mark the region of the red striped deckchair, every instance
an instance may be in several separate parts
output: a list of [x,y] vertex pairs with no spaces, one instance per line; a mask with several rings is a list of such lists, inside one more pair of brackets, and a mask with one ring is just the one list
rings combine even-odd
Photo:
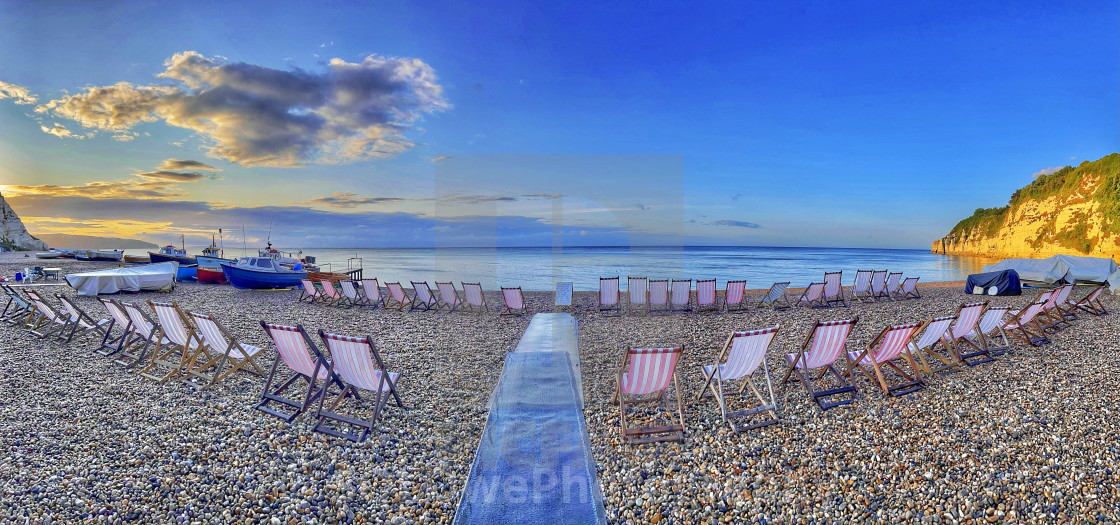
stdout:
[[[913,338],[926,322],[919,322],[892,326],[888,326],[866,346],[865,350],[848,352],[849,362],[848,377],[854,382],[854,370],[858,370],[871,382],[880,386],[885,394],[898,397],[924,389],[920,368],[908,348]],[[903,382],[895,385],[889,385],[881,370],[885,366],[891,368],[902,378]],[[910,373],[903,371],[897,364],[904,358],[909,363]]]
[[436,282],[436,283],[440,301],[439,306],[448,308],[449,312],[453,311],[460,306],[462,302],[452,282]]
[[791,308],[793,306],[790,302],[786,292],[790,282],[781,282],[779,283],[773,283],[766,295],[762,297],[758,305],[760,307],[767,306],[775,310]]
[[[193,312],[188,313],[197,327],[201,343],[193,354],[187,368],[184,383],[194,388],[206,389],[226,379],[238,371],[243,369],[256,375],[264,376],[264,371],[255,360],[263,354],[261,347],[241,343],[212,316]],[[196,384],[190,376],[202,379],[202,384]]]
[[368,279],[362,279],[361,284],[363,295],[368,306],[370,306],[375,309],[379,306],[384,308],[386,305],[385,300],[381,293],[378,281],[375,277]]
[[30,332],[44,339],[57,331],[54,337],[61,340],[65,337],[66,330],[70,323],[69,317],[59,312],[48,304],[38,292],[26,288],[25,293],[36,310],[29,323]]
[[619,298],[619,276],[611,278],[600,278],[599,291],[598,299],[600,312],[609,311],[620,312],[621,305]]
[[803,307],[812,307],[816,308],[821,307],[826,307],[827,305],[823,299],[824,283],[811,283],[803,292],[798,301],[798,306]]
[[888,271],[884,270],[880,271],[876,270],[872,274],[869,284],[870,288],[870,298],[877,300],[882,297],[891,298],[887,290],[887,277]]
[[426,281],[422,282],[411,281],[413,287],[414,293],[410,306],[410,311],[421,309],[428,311],[437,307],[437,300],[433,295],[429,285]]
[[36,311],[34,306],[26,300],[12,287],[0,282],[0,287],[9,298],[8,302],[0,315],[0,319],[6,324],[25,328]]
[[[961,305],[956,313],[957,319],[944,335],[946,339],[954,350],[954,354],[958,361],[970,367],[993,361],[992,357],[986,345],[986,341],[982,338],[975,341],[968,336],[975,331],[984,312],[988,306],[988,302],[975,302]],[[967,351],[962,351],[962,346],[970,347]]]
[[464,293],[464,303],[463,310],[472,310],[476,311],[480,314],[484,311],[489,311],[482,288],[480,283],[471,283],[461,282]]
[[1011,308],[1006,306],[988,306],[976,329],[966,336],[976,343],[982,345],[987,348],[990,355],[995,356],[1010,352],[1010,343],[1007,338],[1007,334],[1003,331],[1004,317]]
[[[771,380],[766,361],[767,350],[780,327],[776,327],[749,331],[733,331],[719,352],[713,365],[703,365],[701,369],[705,378],[705,383],[699,392],[698,399],[715,398],[719,404],[723,421],[728,422],[733,432],[737,432],[777,423],[779,417]],[[756,406],[739,411],[728,412],[724,381],[742,380],[743,384],[738,390],[740,400],[748,386],[759,402]],[[754,384],[754,375],[761,365],[769,397],[769,402]],[[769,412],[770,418],[740,427],[736,424],[736,420],[764,412]]]
[[873,298],[871,287],[871,283],[872,275],[877,272],[870,270],[857,270],[853,284],[850,288],[850,294],[852,299],[861,301]]
[[652,279],[648,281],[649,286],[647,311],[651,313],[657,311],[670,312],[669,299],[669,279]]
[[103,336],[103,342],[108,336],[108,331],[112,329],[113,319],[105,319],[95,320],[77,305],[74,300],[63,294],[56,294],[66,313],[69,318],[70,329],[66,335],[66,342],[71,342],[76,336],[80,338],[91,333],[96,333]]
[[395,306],[398,311],[403,310],[403,308],[411,303],[412,299],[407,296],[403,288],[399,282],[394,282],[385,284],[390,296],[385,299],[385,308],[391,308]]
[[[342,391],[344,386],[337,374],[331,371],[327,360],[306,332],[302,325],[292,326],[267,323],[261,320],[261,326],[272,340],[277,354],[266,380],[261,399],[255,408],[260,411],[290,423],[306,411],[314,400],[327,394],[332,383],[338,386],[338,392]],[[306,393],[301,400],[283,397],[283,393],[301,379],[308,384]],[[281,360],[292,374],[276,388],[273,383]],[[269,403],[283,405],[274,409]]]
[[841,282],[842,278],[842,271],[838,272],[826,272],[824,275],[824,284],[823,299],[826,305],[830,307],[834,304],[838,303],[847,307],[848,305],[844,295]]
[[1040,314],[1040,321],[1044,319],[1043,329],[1049,333],[1056,333],[1072,325],[1067,319],[1059,305],[1066,303],[1074,285],[1072,284],[1066,284],[1057,288],[1049,297]]
[[[622,364],[617,377],[616,390],[613,402],[618,401],[620,409],[620,430],[623,437],[631,444],[667,441],[682,441],[685,428],[681,403],[681,393],[676,373],[676,366],[683,354],[683,347],[669,348],[628,348],[624,354]],[[637,412],[628,409],[633,406],[646,403],[657,403],[669,420],[667,425],[638,427],[628,425],[628,417]],[[677,407],[675,413],[671,410],[667,395],[670,387],[674,387]]]
[[697,280],[696,308],[697,312],[704,311],[718,311],[720,308],[717,301],[716,287],[717,283],[716,279],[709,279],[707,280]]
[[[155,351],[149,364],[137,373],[142,376],[160,382],[164,382],[183,373],[185,368],[189,363],[191,357],[201,343],[193,325],[184,312],[173,302],[156,302],[149,300],[148,303],[156,315],[160,326],[169,342],[162,350]],[[159,375],[153,371],[158,367],[164,367],[168,369],[163,375]]]
[[[956,314],[952,315],[934,318],[927,322],[924,332],[917,340],[909,343],[908,348],[912,354],[917,354],[922,366],[922,370],[926,375],[931,376],[935,373],[958,367],[955,357],[956,351],[951,342],[946,339],[947,332],[952,324],[957,318]],[[926,361],[923,354],[928,354],[943,364],[934,370]],[[945,352],[943,356],[940,352]]]
[[894,272],[888,274],[886,282],[885,295],[878,295],[892,300],[897,295],[901,294],[901,282],[902,272]]
[[520,287],[502,287],[501,290],[505,309],[499,315],[521,315],[526,312],[526,308],[523,293]]
[[349,305],[355,307],[368,306],[371,304],[368,299],[359,293],[358,288],[360,287],[360,283],[356,285],[354,280],[340,280],[339,284],[343,298]]
[[322,302],[329,306],[337,306],[341,307],[346,306],[350,306],[344,296],[339,293],[330,279],[321,279],[320,282],[323,298]]
[[[845,380],[842,374],[835,369],[834,363],[843,356],[851,369],[850,358],[846,352],[846,341],[852,329],[858,321],[858,317],[852,319],[832,321],[818,321],[805,339],[797,353],[786,354],[788,368],[782,383],[790,382],[795,373],[812,399],[822,411],[853,402],[858,398],[858,391],[854,383]],[[815,392],[812,383],[812,371],[821,369],[818,382],[830,371],[839,382],[840,386]],[[837,401],[827,401],[830,397],[850,393],[848,398]]]
[[1071,299],[1067,301],[1068,307],[1071,311],[1078,309],[1099,317],[1108,314],[1099,299],[1106,285],[1101,284],[1096,286],[1092,289],[1082,298],[1075,301]]
[[683,280],[674,279],[670,281],[670,312],[677,311],[691,311],[691,279]]
[[[133,336],[133,330],[131,320],[122,305],[113,300],[108,298],[98,297],[98,301],[103,305],[110,315],[113,320],[113,324],[108,329],[105,337],[96,352],[101,355],[108,356],[112,355],[123,350],[131,337]],[[116,337],[112,337],[111,332],[114,325],[123,329],[123,333]]]
[[725,310],[728,312],[745,312],[748,306],[745,295],[746,280],[735,280],[733,281],[727,281],[725,289]]
[[[401,373],[388,371],[371,337],[359,338],[327,333],[320,328],[319,334],[331,356],[328,366],[328,373],[337,373],[343,384],[343,389],[328,408],[324,408],[326,396],[319,396],[318,423],[314,426],[315,431],[361,443],[369,435],[390,397],[394,398],[398,407],[404,408],[397,389]],[[359,405],[365,402],[359,391],[372,392],[372,415],[367,421],[337,412],[339,405],[350,395]],[[360,428],[361,433],[353,433],[329,427],[329,420]]]
[[645,307],[648,313],[649,308],[648,301],[649,292],[648,287],[648,279],[645,277],[628,277],[628,285],[627,289],[628,297],[628,308],[632,309],[635,307]]
[[918,277],[908,277],[902,282],[901,289],[901,294],[903,299],[920,299],[921,297],[916,288],[917,283],[920,278]]
[[166,346],[173,343],[164,334],[163,328],[135,305],[131,303],[120,303],[131,321],[133,336],[120,352],[114,362],[127,368],[131,368],[142,364],[147,356],[150,346],[153,354],[157,354]]
[[1010,311],[1011,317],[1005,321],[1002,328],[1005,333],[1033,347],[1037,347],[1049,343],[1050,341],[1038,318],[1053,292],[1047,291],[1039,295],[1026,309],[1019,311]]
[[311,279],[300,279],[301,287],[301,292],[296,302],[302,302],[306,300],[309,303],[316,303],[321,301],[325,298]]

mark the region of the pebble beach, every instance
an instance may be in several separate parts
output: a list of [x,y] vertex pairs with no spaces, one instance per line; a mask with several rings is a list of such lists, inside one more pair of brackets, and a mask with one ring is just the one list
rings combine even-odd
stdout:
[[[244,291],[225,286],[182,283],[171,292],[118,295],[123,302],[175,301],[184,309],[214,315],[242,342],[267,348],[263,363],[270,366],[275,355],[260,320],[358,336],[372,335],[391,370],[403,373],[399,388],[407,411],[390,405],[370,439],[358,444],[312,432],[310,414],[288,424],[255,410],[265,379],[243,372],[209,390],[197,391],[174,380],[158,385],[93,352],[100,340],[90,336],[67,345],[4,324],[0,335],[0,523],[451,523],[486,419],[488,399],[499,378],[506,354],[515,347],[534,312],[567,311],[577,317],[586,418],[608,518],[613,523],[798,523],[905,522],[928,523],[1108,522],[1120,520],[1120,427],[1114,423],[1120,400],[1111,380],[1120,373],[1118,316],[1081,315],[1041,349],[1013,343],[1013,352],[990,363],[934,376],[924,391],[893,399],[857,374],[858,401],[822,413],[798,383],[781,384],[786,353],[798,347],[816,320],[860,318],[847,344],[850,351],[864,346],[886,326],[951,314],[974,297],[963,294],[959,283],[924,283],[919,300],[852,303],[849,308],[772,310],[752,308],[743,313],[599,314],[594,292],[576,292],[572,308],[554,308],[552,292],[526,292],[529,313],[523,316],[337,308],[296,302],[298,291]],[[630,446],[620,439],[618,405],[610,403],[624,346],[685,346],[679,369],[687,429],[685,442]],[[736,434],[722,420],[716,402],[696,400],[704,381],[698,367],[712,363],[730,331],[780,326],[767,360],[781,414],[781,423]],[[60,266],[66,273],[116,265],[65,260],[39,261],[0,253],[0,274],[9,276],[27,266]],[[77,297],[76,303],[96,318],[108,317],[95,298]],[[1024,306],[1035,291],[1016,297],[987,297],[993,305]],[[67,285],[41,288],[53,301],[55,292],[75,296]],[[1105,293],[1101,298],[1108,311],[1120,310],[1117,297]],[[498,292],[486,291],[491,308],[502,303]],[[1084,296],[1089,287],[1076,287],[1073,298]]]

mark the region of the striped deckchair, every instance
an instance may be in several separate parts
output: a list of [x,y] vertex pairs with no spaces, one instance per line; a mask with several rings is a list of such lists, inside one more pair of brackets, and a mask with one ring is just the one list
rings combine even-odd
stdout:
[[648,287],[649,283],[647,277],[628,277],[627,287],[628,301],[628,308],[632,309],[635,307],[644,307],[648,313],[649,308],[648,301],[649,292]]
[[[992,357],[986,345],[986,341],[982,338],[975,341],[967,336],[974,333],[984,312],[988,306],[988,302],[975,302],[961,305],[956,314],[957,318],[950,329],[946,331],[945,336],[951,346],[958,361],[970,367],[993,361]],[[968,350],[962,351],[962,346],[967,346]]]
[[523,293],[520,287],[502,287],[501,290],[505,308],[499,315],[521,315],[526,313],[526,308]]
[[720,307],[717,301],[717,296],[716,289],[717,283],[716,279],[710,279],[706,280],[697,280],[696,308],[697,312],[704,311],[718,311]]
[[[780,327],[776,327],[749,331],[733,331],[719,352],[713,365],[703,365],[701,369],[705,378],[705,383],[699,392],[698,399],[714,397],[719,404],[723,421],[728,422],[733,432],[737,432],[777,423],[779,418],[771,379],[766,361],[767,350]],[[728,412],[724,381],[742,380],[743,384],[737,391],[741,399],[748,386],[759,402],[756,406],[739,411]],[[736,424],[736,420],[764,412],[769,412],[770,418],[741,427]],[[754,384],[755,373],[761,365],[769,397],[769,402]]]
[[385,299],[381,293],[379,284],[377,278],[372,278],[368,279],[362,279],[361,284],[363,295],[368,306],[370,306],[375,309],[379,306],[384,307],[386,306]]
[[316,303],[325,299],[323,294],[310,279],[300,279],[301,287],[301,292],[296,302],[302,302],[306,300],[309,303]]
[[1066,284],[1057,288],[1049,297],[1040,314],[1040,321],[1044,319],[1043,329],[1049,333],[1056,333],[1072,325],[1067,319],[1063,312],[1058,305],[1066,303],[1074,285],[1072,284]]
[[47,303],[39,293],[30,289],[25,289],[24,292],[35,309],[29,323],[30,332],[44,339],[53,334],[56,339],[63,339],[70,324],[69,317],[58,311]]
[[95,333],[103,336],[103,341],[107,338],[114,323],[113,319],[105,319],[95,320],[75,303],[73,299],[63,294],[56,294],[65,311],[69,318],[70,329],[68,330],[65,338],[66,342],[70,342],[76,337],[83,337],[91,333]]
[[[908,349],[913,338],[926,322],[916,322],[902,325],[888,326],[861,351],[848,352],[850,366],[848,370],[848,377],[854,382],[854,370],[858,370],[871,382],[880,386],[885,394],[897,397],[918,391],[924,388],[920,367]],[[882,371],[884,366],[891,368],[903,379],[901,384],[889,385]],[[901,362],[903,357],[909,365],[911,371],[908,373],[898,366]]]
[[610,311],[617,312],[621,312],[621,306],[619,298],[619,276],[611,278],[600,278],[599,288],[598,303],[599,312]]
[[1007,338],[1007,334],[1003,331],[1004,317],[1011,308],[1006,306],[988,306],[976,329],[966,336],[976,344],[981,345],[987,348],[990,355],[995,356],[1010,352],[1011,348],[1010,343]]
[[830,307],[837,303],[841,304],[847,307],[848,305],[844,295],[841,282],[842,276],[842,271],[837,272],[826,272],[824,275],[824,284],[823,299],[826,305]]
[[857,270],[854,281],[849,291],[852,299],[862,301],[873,297],[871,290],[871,279],[875,271],[871,270]]
[[1101,284],[1096,286],[1082,298],[1075,301],[1071,299],[1067,301],[1068,306],[1071,310],[1078,309],[1099,317],[1108,314],[1099,299],[1106,285]]
[[746,301],[745,287],[747,282],[743,280],[736,280],[734,281],[727,281],[725,289],[725,309],[729,312],[741,312],[746,311],[748,305]]
[[[102,297],[98,297],[98,301],[103,305],[113,319],[113,323],[109,328],[100,346],[95,352],[103,356],[109,356],[121,351],[124,349],[133,335],[133,329],[131,320],[123,307],[118,303],[112,299]],[[118,337],[113,337],[111,333],[113,326],[121,327],[123,331]]]
[[323,296],[322,302],[329,306],[347,307],[351,306],[343,295],[339,293],[330,279],[321,279],[320,283]]
[[461,282],[464,293],[464,303],[463,310],[469,310],[476,311],[480,314],[485,311],[490,312],[480,283],[471,283]]
[[651,313],[657,311],[670,312],[669,299],[669,279],[649,279],[648,306],[647,311]]
[[786,293],[786,291],[791,282],[781,282],[779,283],[773,283],[766,295],[762,297],[758,305],[760,307],[767,306],[775,310],[791,308],[792,306]]
[[0,313],[0,319],[6,324],[22,327],[26,327],[35,312],[35,307],[21,296],[13,287],[0,283],[0,287],[8,297],[8,301],[2,313]]
[[[174,302],[157,302],[149,300],[148,304],[156,315],[165,336],[170,342],[163,347],[163,351],[155,351],[149,364],[137,373],[142,376],[160,382],[164,382],[183,373],[193,354],[198,348],[201,343],[194,327],[189,318]],[[166,373],[159,375],[153,371],[158,367],[167,367]]]
[[902,283],[900,292],[903,299],[920,299],[921,297],[916,288],[917,283],[920,278],[918,277],[907,277]]
[[1039,295],[1026,309],[1019,311],[1010,311],[1011,317],[1005,321],[1002,327],[1003,331],[1016,339],[1034,347],[1042,346],[1050,341],[1038,318],[1053,292],[1047,291]]
[[441,308],[446,307],[449,311],[453,311],[461,305],[462,301],[459,297],[452,282],[437,282],[436,283],[440,301],[439,300],[439,305]]
[[127,368],[131,368],[141,365],[144,361],[148,354],[148,349],[152,347],[152,353],[157,354],[166,346],[173,343],[164,334],[163,328],[133,303],[119,303],[125,311],[131,322],[133,336],[120,352],[114,362]]
[[811,307],[818,308],[827,307],[823,297],[825,283],[812,283],[804,290],[797,303],[799,307]]
[[691,311],[691,279],[683,280],[674,279],[670,281],[670,312],[677,311]]
[[426,281],[422,282],[411,281],[413,287],[414,293],[410,306],[410,311],[421,309],[428,311],[437,307],[437,300],[433,295],[429,285]]
[[352,307],[370,306],[370,301],[359,292],[360,283],[358,284],[351,280],[340,280],[339,284],[343,298]]
[[391,308],[395,307],[398,311],[403,310],[403,308],[411,303],[412,299],[407,296],[399,282],[394,282],[385,284],[390,296],[385,299],[385,308]]
[[[183,382],[189,386],[201,389],[206,389],[226,379],[241,369],[263,377],[265,372],[255,360],[263,354],[261,347],[241,343],[212,316],[193,312],[188,313],[198,329],[201,343],[193,354],[186,370],[187,375]],[[202,383],[195,383],[190,376],[203,380]]]
[[[835,369],[834,365],[841,356],[848,361],[848,369],[852,366],[846,350],[846,341],[852,329],[858,321],[858,317],[852,319],[832,321],[818,321],[805,339],[797,353],[786,354],[788,368],[782,383],[789,382],[795,373],[811,398],[822,411],[853,402],[858,398],[858,391],[854,383],[845,380],[843,375]],[[813,370],[822,369],[817,381],[822,380],[827,372],[832,372],[840,386],[817,391],[813,387]],[[828,401],[831,397],[850,393],[848,397],[835,401]]]
[[[924,331],[917,341],[911,341],[908,346],[911,353],[918,355],[923,371],[926,375],[931,376],[935,373],[958,367],[954,356],[956,351],[951,342],[945,337],[951,325],[957,318],[956,314],[952,315],[934,318],[927,323]],[[934,370],[925,359],[924,354],[928,354],[943,364]]]
[[[371,337],[360,338],[327,333],[321,328],[318,333],[331,356],[327,373],[337,373],[342,382],[343,389],[329,407],[325,408],[326,395],[319,396],[318,423],[314,426],[315,431],[361,443],[369,435],[391,395],[398,407],[405,408],[397,390],[401,373],[388,371]],[[374,394],[368,399],[372,404],[372,415],[366,420],[338,413],[339,405],[349,396],[362,405],[366,400],[359,393],[368,392]],[[329,425],[330,420],[362,429],[359,434],[336,429]]]
[[897,295],[901,295],[901,282],[902,272],[894,272],[888,274],[886,282],[885,294],[881,295],[877,295],[877,297],[885,297],[892,300]]
[[[272,340],[277,354],[266,380],[260,402],[256,405],[256,409],[290,423],[307,410],[315,399],[328,394],[331,383],[337,385],[340,393],[344,387],[337,374],[330,371],[329,363],[301,325],[291,326],[272,324],[261,321],[261,326]],[[307,383],[306,393],[301,400],[283,397],[283,393],[301,379]],[[274,387],[274,382],[281,360],[292,374],[277,387]],[[274,409],[269,403],[283,405]]]
[[[618,402],[620,409],[620,430],[623,437],[631,444],[667,441],[683,441],[684,425],[680,390],[675,368],[683,353],[683,347],[668,348],[627,348],[618,373],[615,395],[611,402]],[[668,417],[668,424],[658,426],[632,427],[626,422],[632,406],[646,403],[657,403]],[[675,390],[676,412],[672,411],[667,395],[671,386]]]
[[882,297],[890,298],[890,295],[887,291],[887,270],[880,271],[873,271],[869,285],[870,285],[870,298],[877,300]]

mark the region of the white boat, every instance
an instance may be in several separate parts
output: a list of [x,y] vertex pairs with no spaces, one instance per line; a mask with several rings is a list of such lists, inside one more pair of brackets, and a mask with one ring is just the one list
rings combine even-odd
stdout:
[[40,252],[36,253],[36,258],[41,259],[56,259],[62,257],[62,253],[55,251],[51,251],[49,252]]
[[123,250],[77,250],[74,257],[79,260],[92,261],[107,261],[120,262],[122,259],[124,254]]
[[109,294],[124,291],[167,291],[173,288],[178,268],[178,263],[174,262],[158,263],[90,272],[70,274],[66,276],[66,280],[71,287],[75,289],[80,296],[94,296],[100,294]]

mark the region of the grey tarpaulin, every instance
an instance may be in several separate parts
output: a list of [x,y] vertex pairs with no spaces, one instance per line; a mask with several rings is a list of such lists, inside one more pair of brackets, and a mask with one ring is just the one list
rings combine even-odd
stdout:
[[566,313],[536,314],[516,349],[508,355],[498,384],[491,398],[489,414],[454,521],[458,524],[606,524],[605,513],[582,409],[582,388],[580,380],[576,320]]
[[984,272],[991,272],[1011,269],[1016,271],[1022,280],[1051,284],[1059,282],[1083,282],[1104,283],[1118,268],[1117,264],[1111,259],[1094,257],[1063,255],[1059,254],[1043,259],[1007,259],[994,264],[982,267]]

